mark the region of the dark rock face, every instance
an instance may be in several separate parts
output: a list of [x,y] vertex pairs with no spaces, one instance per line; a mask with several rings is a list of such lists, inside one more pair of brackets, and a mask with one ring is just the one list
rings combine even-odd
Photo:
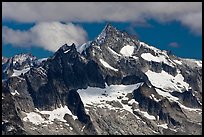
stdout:
[[4,99],[2,101],[2,119],[2,135],[25,135],[26,133],[23,129],[23,124],[20,117],[19,118],[19,114],[18,116],[20,110],[19,110],[15,107],[15,103],[17,103],[13,101],[16,101],[11,97],[13,96],[9,95],[9,91],[5,84],[2,84],[2,93],[4,97]]
[[105,85],[104,82],[103,76],[101,75],[101,71],[97,63],[92,60],[88,62],[85,67],[86,73],[87,78],[88,86],[95,87],[99,87],[104,88]]
[[[104,86],[103,78],[102,76],[99,69],[98,65],[92,60],[88,61],[87,63],[83,61],[79,54],[76,50],[75,45],[70,46],[66,45],[64,45],[64,46],[58,50],[55,54],[53,59],[48,62],[45,63],[45,67],[46,65],[50,68],[46,71],[48,71],[48,76],[50,76],[49,80],[50,79],[54,78],[55,79],[61,79],[65,82],[66,86],[70,89],[87,88],[88,85],[93,86],[105,87]],[[70,50],[68,53],[64,54],[63,47],[68,47],[67,48],[66,50]]]
[[176,121],[173,114],[174,112],[176,116],[182,115],[182,118],[184,115],[179,105],[174,102],[170,103],[167,99],[163,99],[160,101],[156,101],[149,98],[150,95],[153,94],[157,97],[161,98],[156,92],[154,89],[155,88],[150,88],[146,85],[144,83],[144,85],[133,92],[134,94],[134,98],[138,103],[139,101],[139,107],[143,110],[147,111],[150,114],[155,116],[159,116],[159,118],[158,120],[164,121],[167,123],[173,125],[171,126],[176,126],[180,125],[179,121]]
[[83,104],[81,100],[79,95],[76,90],[70,90],[68,96],[67,94],[67,99],[66,101],[69,108],[73,113],[73,114],[77,115],[77,116],[81,122],[86,123],[90,121],[90,119],[88,115],[86,115]]
[[30,95],[27,90],[26,80],[22,78],[18,77],[12,77],[8,79],[8,85],[7,90],[11,90],[9,91],[14,93],[17,92],[19,93],[14,96],[13,95],[13,99],[15,103],[15,107],[18,109],[20,110],[18,111],[23,111],[27,112],[32,111],[34,106],[32,97]]
[[163,63],[162,62],[162,67],[164,71],[165,71],[173,76],[176,76],[177,73],[177,69]]
[[134,75],[130,75],[132,76],[127,76],[122,79],[122,84],[126,85],[131,84],[135,84],[140,82],[144,82],[143,78],[142,80],[141,77]]
[[85,123],[85,134],[97,134],[97,133],[93,125],[89,115],[86,114],[83,103],[81,100],[81,99],[77,91],[75,90],[70,90],[67,96],[66,102],[68,107],[71,111],[74,114],[78,117],[79,121],[83,123],[84,125]]
[[174,96],[178,97],[181,101],[184,105],[185,103],[185,106],[196,108],[201,108],[202,107],[200,103],[198,101],[196,97],[194,96],[193,95],[191,90],[187,91],[182,92],[184,93],[174,92],[170,93]]
[[[2,66],[2,80],[3,78],[2,106],[3,110],[2,115],[2,134],[59,134],[58,130],[63,134],[154,134],[201,134],[202,125],[200,116],[202,104],[202,67],[194,67],[186,65],[175,65],[174,59],[179,59],[171,55],[167,56],[166,52],[146,46],[139,41],[136,37],[129,35],[125,32],[121,32],[109,24],[95,40],[86,44],[86,48],[80,53],[74,44],[70,45],[65,44],[52,56],[43,62],[37,62],[35,57],[31,55],[19,55],[7,60]],[[159,74],[163,71],[167,72],[170,76],[175,78],[180,70],[185,82],[192,88],[186,91],[180,92],[171,88],[171,83],[168,91],[152,85],[152,82],[146,73],[149,70]],[[22,119],[30,112],[35,112],[37,116],[33,116],[48,119],[50,118],[40,113],[42,111],[52,111],[65,106],[67,106],[71,113],[78,118],[74,119],[67,112],[63,117],[66,122],[54,120],[53,125],[34,125]],[[93,102],[100,99],[100,103],[86,104],[77,90],[87,89],[91,86],[95,92],[89,97]],[[142,56],[143,53],[150,53],[157,58],[161,56],[165,56],[166,61],[151,61],[145,60]],[[125,56],[120,53],[121,49],[128,45],[134,47],[132,55]],[[26,73],[16,76],[12,76],[14,70],[22,70],[28,67],[31,69]],[[108,94],[108,90],[112,90],[116,93],[112,96],[120,95],[113,100],[109,100],[113,97]],[[100,90],[105,90],[98,99],[93,95],[99,94]],[[129,89],[134,84],[135,88],[130,92],[124,91]],[[110,87],[115,84],[119,87]],[[127,86],[123,90],[122,86]],[[192,132],[188,130],[192,127]],[[161,90],[159,94],[157,89]],[[164,127],[165,123],[167,127]]]

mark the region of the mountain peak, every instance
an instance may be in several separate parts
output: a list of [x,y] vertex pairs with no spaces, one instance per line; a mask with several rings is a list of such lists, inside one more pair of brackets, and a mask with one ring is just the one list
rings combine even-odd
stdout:
[[118,32],[118,30],[114,27],[113,27],[111,23],[107,23],[103,30],[102,31],[95,40],[99,45],[103,44],[104,43],[107,36],[112,33]]
[[107,30],[116,29],[111,23],[107,23],[104,29]]
[[62,45],[58,51],[62,51],[62,52],[66,53],[71,50],[75,49],[76,51],[76,47],[74,43],[73,43],[70,45],[69,46],[66,42],[64,45]]
[[65,57],[75,55],[77,54],[77,50],[75,44],[73,43],[70,45],[69,45],[66,43],[60,47],[55,53],[53,57],[53,58],[67,56]]
[[20,64],[28,60],[34,60],[37,58],[30,53],[21,53],[19,54],[18,54],[13,57],[12,58],[14,64],[17,62],[21,63]]

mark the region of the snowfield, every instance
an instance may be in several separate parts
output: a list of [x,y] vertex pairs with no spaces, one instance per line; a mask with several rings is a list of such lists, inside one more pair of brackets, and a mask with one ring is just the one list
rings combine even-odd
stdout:
[[120,53],[124,56],[128,57],[132,56],[133,52],[134,52],[134,48],[136,47],[133,46],[127,45],[123,47],[120,51]]
[[156,86],[154,87],[159,87],[165,90],[171,91],[170,92],[175,90],[179,92],[184,92],[182,91],[188,90],[189,86],[189,84],[184,81],[184,78],[180,72],[179,70],[178,73],[175,77],[162,70],[161,73],[157,73],[150,70],[148,70],[145,74],[147,75],[152,85]]
[[[39,111],[36,107],[36,112],[33,112],[25,113],[27,116],[23,118],[23,121],[27,121],[31,122],[36,125],[43,124],[43,123],[48,124],[52,124],[52,123],[55,119],[62,122],[66,122],[66,120],[64,118],[65,114],[67,114],[71,115],[74,120],[78,119],[77,118],[77,116],[73,115],[71,111],[69,110],[67,106],[60,106],[60,108],[57,108],[51,111]],[[48,117],[50,118],[46,119],[41,116],[42,113],[42,115],[46,114],[50,116]]]

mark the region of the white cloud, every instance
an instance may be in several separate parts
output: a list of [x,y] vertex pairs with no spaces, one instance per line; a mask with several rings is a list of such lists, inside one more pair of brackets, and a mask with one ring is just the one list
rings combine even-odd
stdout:
[[194,2],[133,2],[109,2],[107,3],[103,2],[99,3],[89,2],[75,2],[77,3],[71,2],[66,3],[60,2],[55,3],[49,2],[36,3],[26,2],[17,2],[19,3],[11,2],[8,3],[3,1],[2,12],[3,19],[10,19],[15,20],[21,22],[30,22],[53,21],[76,22],[91,22],[112,21],[125,22],[129,21],[140,22],[144,21],[148,19],[154,19],[158,21],[164,22],[173,21],[178,21],[189,28],[192,31],[201,34],[202,30],[202,3],[198,2],[192,3]]
[[191,31],[197,34],[202,34],[202,12],[197,12],[195,13],[187,14],[181,17],[180,19],[181,23],[185,25],[190,27]]
[[3,42],[11,44],[20,45],[18,46],[23,47],[25,45],[30,46],[30,44],[29,44],[31,40],[29,34],[31,32],[26,31],[14,30],[4,26],[2,30],[2,36]]
[[3,42],[6,44],[11,44],[15,46],[22,47],[34,46],[38,46],[50,51],[55,51],[64,44],[66,43],[70,46],[73,42],[77,45],[78,45],[82,44],[88,40],[86,40],[87,36],[86,32],[79,26],[77,26],[71,23],[65,24],[63,24],[59,22],[40,22],[42,23],[38,23],[30,29],[26,31],[16,30],[7,27],[3,27],[2,35],[3,37]]

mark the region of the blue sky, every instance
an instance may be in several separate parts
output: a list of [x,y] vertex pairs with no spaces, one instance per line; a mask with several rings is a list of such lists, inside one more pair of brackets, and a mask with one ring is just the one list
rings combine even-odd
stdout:
[[[3,3],[3,10],[2,8],[3,15],[2,28],[3,26],[2,37],[3,41],[2,46],[2,55],[6,57],[10,57],[16,54],[23,53],[31,53],[39,58],[47,57],[52,55],[60,46],[58,41],[64,41],[68,43],[68,44],[74,42],[80,44],[93,39],[100,33],[105,26],[108,21],[114,26],[120,30],[124,30],[128,32],[137,36],[139,40],[156,47],[160,49],[169,50],[174,54],[180,57],[200,59],[202,58],[202,33],[200,29],[203,26],[198,23],[193,22],[194,18],[192,15],[196,15],[195,20],[200,12],[196,10],[196,6],[199,7],[199,4],[195,5],[195,10],[194,8],[185,19],[184,16],[185,15],[177,17],[176,13],[177,14],[181,14],[184,12],[175,10],[171,10],[163,15],[162,8],[161,9],[161,15],[159,14],[160,10],[154,13],[161,17],[154,17],[154,15],[149,15],[148,18],[141,19],[141,15],[138,17],[140,20],[137,19],[133,20],[124,16],[117,15],[113,13],[112,17],[102,17],[105,19],[100,19],[99,15],[103,12],[103,7],[100,6],[101,10],[96,17],[91,17],[87,20],[88,16],[88,12],[83,14],[85,15],[80,17],[80,14],[69,15],[67,10],[67,18],[58,19],[53,16],[51,20],[50,19],[44,20],[44,18],[33,16],[33,18],[29,16],[24,18],[20,17],[23,13],[17,10],[21,5],[17,4],[11,5],[12,12],[16,10],[16,14],[19,12],[19,16],[17,15],[12,15],[11,11],[6,11]],[[130,11],[126,11],[126,8],[124,11],[128,12],[128,15],[134,14],[134,12],[139,12],[144,13],[141,11],[135,11],[130,9]],[[191,11],[192,6],[187,6],[187,8],[182,10]],[[30,12],[34,10],[33,5],[29,5],[30,9],[28,8]],[[168,20],[164,16],[169,16]],[[87,15],[86,19],[82,18]],[[63,21],[66,25],[62,25]],[[123,9],[123,4],[120,5]],[[189,18],[190,14],[191,16],[190,20]],[[43,36],[47,34],[47,37]],[[154,11],[156,10],[152,9]]]

